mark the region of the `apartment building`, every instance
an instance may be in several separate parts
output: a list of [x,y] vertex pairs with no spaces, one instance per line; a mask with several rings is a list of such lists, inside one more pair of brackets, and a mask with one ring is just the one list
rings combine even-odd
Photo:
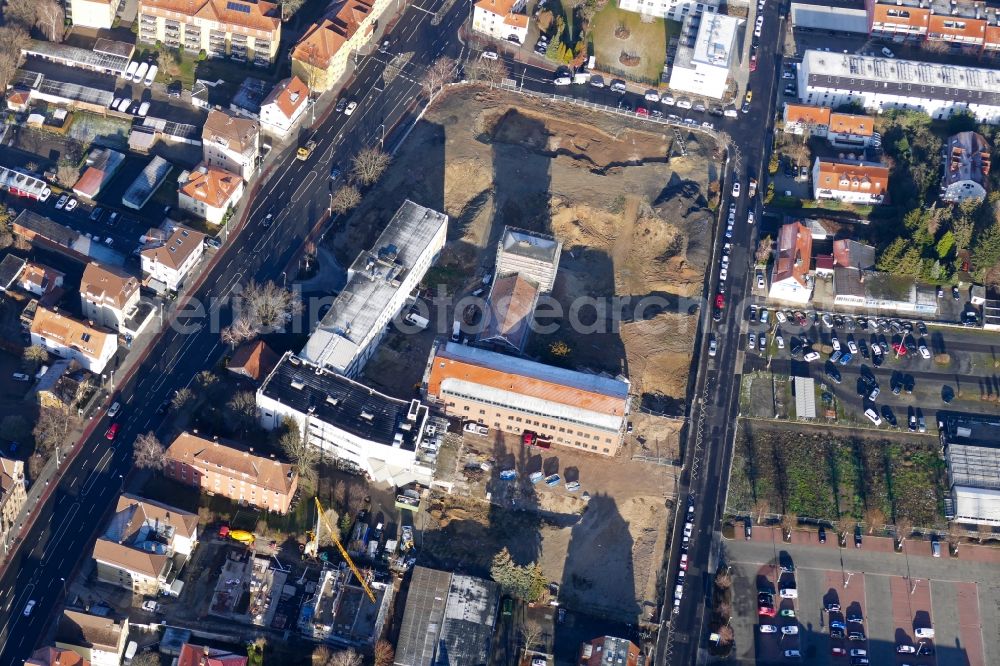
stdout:
[[32,344],[44,347],[51,353],[64,359],[76,359],[84,369],[100,375],[117,350],[117,335],[105,329],[96,327],[87,322],[80,321],[46,307],[38,307],[30,326],[30,333]]
[[968,112],[980,122],[994,124],[1000,122],[1000,70],[915,61],[891,58],[806,50],[797,72],[799,101],[811,105],[835,108],[843,104],[857,103],[874,114],[893,109],[922,110],[934,119],[946,119],[957,112]]
[[709,14],[717,12],[720,2],[717,0],[619,0],[619,8],[623,10],[638,13],[649,16],[677,21],[682,21],[686,16],[700,14],[704,12]]
[[[742,19],[713,13],[701,15],[697,28],[697,33],[693,43],[682,42],[677,48],[670,76],[669,86],[672,90],[685,92],[721,100],[726,91],[736,35]],[[693,32],[693,22],[699,21],[699,16],[690,15],[685,19],[682,29],[682,34]]]
[[99,581],[115,585],[141,595],[178,594],[183,583],[175,579],[190,557],[198,541],[198,516],[171,506],[123,493],[119,498],[115,510],[104,531],[97,539],[92,552]]
[[127,616],[120,621],[108,616],[100,616],[73,609],[65,609],[58,623],[55,639],[56,648],[71,651],[94,666],[120,666],[126,649],[129,630],[129,621]]
[[943,170],[941,185],[941,199],[948,202],[959,203],[968,199],[984,199],[989,185],[989,175],[991,167],[991,148],[982,135],[971,131],[966,131],[948,137],[943,148],[942,164]]
[[562,243],[556,240],[553,236],[511,227],[505,227],[503,235],[498,245],[495,266],[496,275],[517,273],[536,282],[541,293],[549,293],[553,288],[561,256]]
[[71,19],[73,26],[108,30],[112,28],[116,14],[121,4],[121,0],[69,0],[65,2],[66,8],[66,18]]
[[511,41],[522,45],[527,38],[529,18],[525,13],[526,5],[526,0],[480,0],[474,4],[473,17],[473,30],[494,39]]
[[489,428],[521,435],[532,433],[540,439],[564,446],[608,456],[616,455],[622,442],[629,408],[629,381],[568,370],[465,345],[440,341],[432,349],[424,376],[422,389],[427,398],[449,415],[485,425]]
[[866,115],[839,113],[834,112],[828,107],[813,106],[800,104],[786,104],[783,111],[783,128],[785,132],[803,136],[807,135],[824,138],[834,147],[848,149],[862,149],[868,146],[876,136],[874,132],[874,119]]
[[812,257],[812,234],[806,226],[798,222],[782,225],[778,235],[776,257],[773,267],[768,298],[785,302],[804,304],[811,300],[813,282],[810,273],[810,265]]
[[396,212],[371,250],[361,252],[348,270],[347,283],[314,331],[299,355],[302,359],[340,374],[354,376],[362,369],[387,331],[388,324],[398,315],[443,248],[446,240],[448,216],[406,200]]
[[869,32],[872,36],[896,40],[921,41],[934,41],[973,48],[984,51],[1000,51],[1000,22],[997,8],[986,3],[972,0],[864,0],[869,20]]
[[166,477],[201,489],[211,494],[224,496],[240,503],[282,514],[287,513],[298,484],[298,475],[290,464],[281,462],[271,457],[255,455],[253,451],[234,442],[204,439],[196,433],[181,432],[166,450],[163,472]]
[[220,225],[229,210],[237,205],[244,192],[244,181],[239,175],[218,167],[211,166],[203,162],[197,166],[184,177],[178,180],[178,207],[194,214],[213,224]]
[[627,639],[610,636],[601,636],[581,644],[579,666],[638,666],[641,654],[639,647]]
[[857,161],[837,160],[826,160],[816,157],[812,171],[813,193],[814,199],[833,199],[849,203],[877,205],[883,202],[887,190],[889,173],[888,168],[880,164]]
[[367,44],[382,13],[392,4],[391,0],[348,0],[344,2],[334,2],[321,20],[309,27],[292,51],[292,74],[302,80],[312,92],[322,93],[332,89],[345,74],[348,61],[352,54]]
[[126,321],[137,313],[140,296],[138,279],[117,268],[103,265],[93,261],[85,267],[80,284],[80,293],[83,316],[95,325],[104,327],[114,331],[119,331],[125,328]]
[[156,237],[149,239],[145,247],[140,253],[142,271],[148,280],[153,280],[163,285],[167,290],[178,291],[183,285],[185,280],[203,255],[205,234],[184,227],[175,226],[165,238]]
[[236,116],[223,111],[212,109],[204,124],[202,134],[203,160],[207,166],[216,167],[237,174],[246,181],[250,180],[257,167],[260,154],[260,126],[257,121]]
[[285,137],[294,125],[307,109],[309,102],[309,89],[303,81],[295,76],[280,81],[262,102],[259,115],[262,129],[273,136]]
[[0,457],[0,543],[6,544],[20,512],[26,501],[26,487],[23,461]]
[[277,57],[281,33],[280,5],[264,0],[248,1],[236,0],[139,0],[138,11],[139,41],[151,44],[159,42],[170,48],[183,47],[187,52],[196,54],[203,51],[210,58],[227,57],[265,67],[273,63]]

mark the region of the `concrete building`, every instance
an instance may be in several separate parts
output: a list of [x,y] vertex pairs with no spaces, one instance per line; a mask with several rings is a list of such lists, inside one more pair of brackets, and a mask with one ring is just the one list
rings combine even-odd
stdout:
[[269,134],[282,138],[286,136],[305,111],[309,103],[309,89],[297,75],[283,80],[275,86],[261,104],[260,113],[260,121],[262,129]]
[[94,200],[102,189],[113,177],[124,160],[124,154],[107,148],[93,148],[86,160],[86,168],[81,176],[73,186],[73,193],[85,199]]
[[117,336],[113,333],[44,307],[39,307],[36,311],[30,327],[30,332],[32,344],[41,346],[51,353],[59,357],[78,361],[82,367],[96,374],[100,374],[117,351]]
[[473,17],[473,30],[494,39],[501,40],[508,40],[522,45],[527,38],[529,18],[525,13],[527,2],[523,0],[480,0],[474,4]]
[[832,199],[849,203],[876,205],[883,203],[888,187],[889,169],[883,165],[868,162],[841,160],[826,160],[816,157],[812,171],[813,195],[814,199]]
[[968,112],[980,122],[994,124],[1000,121],[1000,70],[830,52],[807,50],[798,68],[797,78],[799,99],[803,103],[834,108],[856,102],[875,114],[891,109],[905,109],[923,111],[935,119],[946,119],[957,112]]
[[24,259],[13,254],[7,252],[0,261],[0,292],[4,293],[14,288],[26,267],[28,262]]
[[182,47],[190,53],[205,52],[208,57],[215,58],[227,57],[265,67],[273,63],[277,57],[281,33],[281,21],[280,8],[277,4],[263,0],[252,2],[237,0],[139,0],[138,11],[139,41],[150,44],[161,43],[170,48]]
[[536,282],[541,293],[550,293],[553,288],[561,256],[562,243],[551,236],[512,227],[505,227],[503,235],[498,245],[495,267],[496,275],[517,273]]
[[911,278],[874,271],[875,251],[873,247],[852,240],[840,239],[833,242],[834,303],[838,305],[865,309],[868,313],[906,313],[924,315],[934,315],[937,311],[937,299],[934,287],[919,284]]
[[620,0],[618,5],[620,9],[653,17],[668,19],[681,22],[686,16],[707,13],[713,13],[718,12],[719,0]]
[[59,620],[55,640],[56,648],[72,651],[95,666],[119,666],[122,662],[127,643],[129,628],[129,622],[127,617],[119,621],[107,616],[100,616],[66,608]]
[[812,295],[813,281],[810,272],[810,264],[812,256],[812,235],[806,227],[798,222],[792,222],[781,227],[778,234],[776,256],[773,266],[768,299],[801,304],[809,303]]
[[282,360],[257,391],[257,402],[262,426],[268,430],[280,428],[286,418],[292,419],[308,441],[339,461],[369,475],[374,481],[401,486],[415,480],[428,485],[433,478],[434,470],[417,463],[416,454],[427,421],[428,408],[418,400],[405,401],[383,395],[363,385],[286,353]]
[[517,354],[522,353],[530,333],[534,312],[540,293],[538,285],[534,280],[516,272],[497,276],[492,284],[487,307],[483,314],[482,330],[478,337],[478,345]]
[[635,644],[626,639],[609,636],[604,636],[582,643],[580,651],[579,666],[638,666],[641,652]]
[[260,125],[256,121],[235,116],[220,110],[211,110],[205,122],[202,132],[203,160],[209,167],[216,167],[240,175],[245,181],[249,181],[256,170],[260,149]]
[[946,513],[949,518],[960,522],[995,526],[1000,525],[1000,449],[996,446],[1000,438],[1000,421],[995,417],[949,413],[939,418],[939,431],[948,473],[948,481],[951,498]]
[[393,599],[393,588],[391,584],[374,581],[367,583],[376,600],[373,604],[345,564],[337,568],[325,567],[321,573],[310,615],[303,614],[300,623],[300,630],[308,639],[343,646],[349,646],[360,650],[371,649],[382,634]]
[[229,210],[237,205],[244,192],[244,180],[238,175],[220,168],[201,163],[183,178],[178,180],[178,204],[179,208],[197,215],[210,223],[220,225]]
[[790,3],[790,16],[793,27],[797,29],[832,31],[844,33],[867,34],[869,25],[867,14],[863,0],[797,0]]
[[492,429],[518,434],[533,433],[558,445],[609,456],[616,455],[622,442],[629,408],[629,381],[568,370],[450,342],[440,342],[432,349],[424,376],[423,390],[428,400],[433,402],[448,415],[483,424]]
[[23,461],[0,457],[0,543],[6,544],[20,512],[27,500],[24,467]]
[[382,13],[392,4],[390,0],[348,0],[344,2],[332,2],[326,14],[321,20],[309,27],[292,51],[292,74],[302,80],[310,90],[318,94],[331,90],[344,76],[351,53],[357,51],[367,44]]
[[[693,44],[681,43],[677,49],[670,76],[669,86],[672,90],[686,92],[715,99],[722,99],[726,91],[735,39],[741,19],[734,17],[712,13],[701,14],[696,38]],[[685,20],[684,27],[689,27],[692,21],[698,20],[694,15],[689,15]]]
[[126,328],[126,321],[134,316],[138,311],[139,297],[139,283],[136,278],[116,268],[102,265],[91,261],[84,270],[80,285],[81,306],[84,317],[95,324],[116,331]]
[[167,289],[176,291],[180,289],[188,275],[203,255],[205,235],[186,227],[174,226],[170,231],[169,236],[162,234],[150,238],[148,233],[146,246],[140,253],[142,271],[148,280],[153,280],[160,283]]
[[290,464],[255,454],[249,449],[233,442],[206,439],[195,433],[181,432],[165,451],[163,472],[166,477],[201,489],[210,494],[224,496],[237,502],[281,514],[287,513],[298,484],[298,475]]
[[394,666],[435,666],[446,663],[467,666],[487,666],[491,661],[493,632],[498,619],[499,587],[495,582],[470,576],[415,566],[411,576],[394,658]]
[[991,165],[991,147],[979,133],[967,131],[950,136],[944,145],[942,161],[943,169],[941,185],[941,199],[953,203],[959,203],[968,199],[982,200],[986,196]]
[[120,0],[70,0],[66,2],[67,8],[67,18],[71,19],[74,26],[108,30],[112,28],[116,14],[121,4]]
[[92,552],[98,580],[132,591],[134,594],[156,596],[162,593],[177,596],[184,583],[176,578],[190,557],[198,540],[198,516],[171,506],[126,494],[119,497],[115,510],[104,531],[97,539]]
[[361,252],[348,270],[347,283],[311,336],[299,355],[303,360],[348,376],[354,376],[362,369],[387,331],[388,324],[401,310],[443,248],[446,240],[448,216],[406,200],[394,215],[371,250]]

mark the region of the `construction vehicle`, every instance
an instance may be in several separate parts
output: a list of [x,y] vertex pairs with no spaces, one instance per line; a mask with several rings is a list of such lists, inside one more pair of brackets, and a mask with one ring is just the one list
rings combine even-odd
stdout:
[[233,530],[227,525],[222,525],[219,530],[219,536],[223,538],[227,538],[244,544],[249,547],[253,545],[256,539],[255,535],[250,532],[242,530]]
[[337,530],[328,520],[318,497],[314,497],[314,501],[317,512],[317,525],[314,533],[310,532],[307,536],[313,537],[306,543],[304,552],[308,556],[316,557],[318,553],[320,534],[324,528],[329,534],[329,538],[337,548],[340,554],[351,570],[372,603],[378,603],[365,578],[356,566],[339,539]]

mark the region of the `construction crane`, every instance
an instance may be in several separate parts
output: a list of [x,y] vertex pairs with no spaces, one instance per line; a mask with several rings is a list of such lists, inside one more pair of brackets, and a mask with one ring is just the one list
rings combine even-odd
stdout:
[[339,540],[336,529],[330,524],[318,497],[313,497],[318,515],[317,520],[317,525],[314,538],[309,540],[305,549],[306,554],[315,554],[318,550],[321,528],[322,525],[328,530],[331,540],[335,544],[341,555],[364,590],[371,602],[377,604],[376,598],[367,583],[364,577],[352,560],[348,553]]

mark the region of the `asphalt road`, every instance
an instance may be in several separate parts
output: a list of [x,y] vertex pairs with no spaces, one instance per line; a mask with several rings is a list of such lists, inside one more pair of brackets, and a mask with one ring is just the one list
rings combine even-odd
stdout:
[[[360,147],[393,139],[392,128],[408,124],[414,116],[423,68],[441,53],[459,57],[462,46],[453,38],[467,10],[459,2],[443,13],[437,25],[431,25],[432,14],[444,0],[425,0],[407,8],[392,31],[391,52],[413,51],[414,56],[387,84],[382,76],[393,53],[377,53],[361,59],[353,80],[343,95],[360,103],[351,117],[335,113],[319,125],[313,136],[318,145],[310,161],[296,161],[291,150],[283,157],[250,206],[247,222],[241,232],[231,237],[220,258],[192,297],[218,316],[219,325],[206,326],[206,318],[191,310],[177,313],[178,326],[168,327],[148,356],[115,396],[124,405],[117,421],[121,426],[115,443],[104,438],[110,421],[104,418],[83,445],[46,502],[0,580],[0,664],[17,664],[28,658],[47,625],[80,558],[88,557],[93,538],[122,488],[132,465],[132,442],[140,434],[157,428],[165,417],[154,414],[157,407],[177,389],[189,385],[196,373],[218,360],[224,350],[218,331],[232,317],[225,300],[238,284],[252,280],[279,280],[306,236],[326,213],[330,195],[329,173],[332,162],[344,165]],[[268,211],[276,217],[269,229],[260,225]],[[22,614],[29,599],[37,603],[28,617]]]

